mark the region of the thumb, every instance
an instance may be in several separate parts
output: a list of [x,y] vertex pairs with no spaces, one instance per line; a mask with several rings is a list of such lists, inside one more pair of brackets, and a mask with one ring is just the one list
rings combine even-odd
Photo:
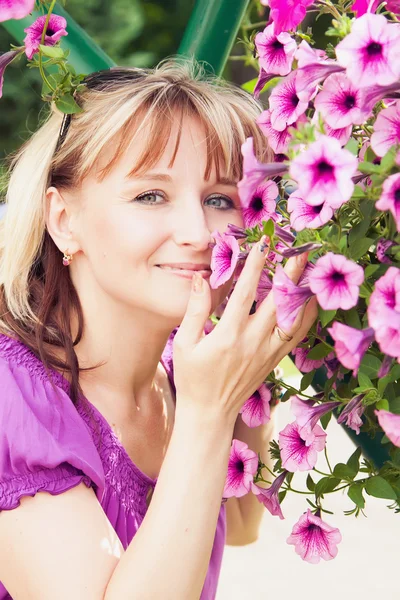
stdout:
[[180,347],[188,347],[196,345],[202,338],[204,333],[204,329],[211,310],[211,292],[208,282],[197,272],[193,276],[190,296],[184,317],[176,335],[174,339]]

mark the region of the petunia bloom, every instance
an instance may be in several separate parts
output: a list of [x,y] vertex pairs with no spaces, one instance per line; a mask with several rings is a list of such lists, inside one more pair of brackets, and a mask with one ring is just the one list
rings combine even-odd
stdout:
[[298,192],[309,205],[319,205],[325,202],[333,208],[338,208],[350,199],[354,189],[352,178],[357,169],[358,162],[356,157],[349,151],[341,147],[338,140],[322,135],[304,151],[297,155],[291,163],[289,171],[291,176],[298,184]]
[[257,287],[255,299],[257,303],[261,303],[269,294],[272,289],[272,282],[267,271],[263,269],[261,272],[260,279]]
[[384,181],[381,195],[379,199],[375,204],[376,208],[383,211],[388,210],[391,212],[396,223],[397,231],[400,231],[400,173],[397,173],[390,176]]
[[267,177],[273,177],[281,174],[287,171],[287,166],[283,163],[262,163],[258,161],[254,154],[253,137],[248,137],[241,147],[241,151],[243,156],[243,177],[238,183],[238,189],[240,200],[243,205],[248,205],[255,190]]
[[287,209],[290,214],[290,224],[293,229],[298,232],[306,228],[315,229],[324,225],[333,217],[333,209],[325,202],[319,205],[313,206],[305,202],[304,198],[296,191],[289,195],[287,205]]
[[378,421],[383,430],[386,435],[395,446],[400,447],[400,414],[394,414],[388,411],[384,410],[375,410],[374,412],[378,419]]
[[356,376],[363,357],[365,353],[374,339],[374,330],[370,328],[359,330],[336,321],[328,329],[329,333],[334,340],[334,346],[337,358],[344,367],[353,370],[353,376]]
[[272,91],[269,98],[270,115],[272,127],[278,131],[284,131],[287,126],[295,123],[298,119],[306,110],[308,106],[308,100],[303,102],[298,97],[296,85],[296,72],[294,71],[284,78]]
[[295,420],[293,423],[289,423],[279,434],[279,445],[282,463],[282,467],[291,472],[301,471],[305,471],[313,469],[317,461],[317,452],[324,450],[327,435],[317,423],[313,430],[314,438],[309,446],[303,438],[302,438],[299,431],[301,428]]
[[381,111],[378,115],[374,125],[374,131],[371,137],[371,147],[377,156],[382,157],[389,151],[391,147],[400,143],[400,100],[392,106]]
[[0,0],[0,22],[8,21],[9,20],[14,19],[18,20],[26,17],[30,13],[32,12],[34,8],[35,0]]
[[362,124],[368,117],[368,113],[364,111],[362,91],[350,81],[344,73],[334,73],[328,77],[325,81],[321,92],[315,97],[314,102],[316,108],[330,127],[336,129],[345,128],[352,124]]
[[[290,140],[292,136],[290,132],[291,127],[295,127],[295,124],[285,127],[282,131],[278,131],[272,127],[271,120],[271,112],[269,109],[264,111],[257,117],[256,121],[258,125],[268,141],[269,145],[276,154],[284,154],[287,152]],[[298,123],[303,120],[301,115],[297,121]]]
[[297,423],[299,427],[299,433],[308,446],[314,441],[315,437],[314,430],[318,422],[322,416],[333,410],[340,405],[340,402],[333,401],[314,405],[314,400],[303,400],[296,395],[291,397],[291,412],[295,415]]
[[400,74],[400,25],[391,23],[382,15],[367,13],[354,21],[351,32],[336,47],[337,62],[346,69],[347,76],[355,86],[364,87],[370,86],[371,82],[378,81],[381,86],[396,82]]
[[[369,7],[371,0],[355,0],[351,7],[352,11],[356,13],[357,17],[361,17],[364,14],[368,12]],[[376,8],[381,4],[381,0],[375,0],[370,8],[370,12],[375,12]]]
[[400,356],[400,270],[395,267],[389,267],[385,274],[376,281],[374,289],[370,297],[369,304],[367,310],[368,322],[375,332],[375,338],[380,348],[383,353],[396,358]]
[[358,436],[360,432],[360,428],[363,424],[361,417],[363,415],[365,408],[362,401],[364,396],[363,394],[359,394],[352,399],[345,407],[342,411],[337,420],[339,424],[345,423],[347,426],[355,431]]
[[262,488],[256,484],[252,483],[252,492],[256,495],[259,502],[264,504],[265,508],[274,516],[279,516],[280,519],[284,519],[279,500],[279,495],[278,497],[279,490],[285,479],[288,471],[284,470],[280,475],[276,477],[274,481],[269,488],[266,489]]
[[312,564],[318,564],[321,558],[325,560],[330,560],[336,557],[338,552],[337,545],[342,539],[339,529],[329,525],[320,518],[319,510],[314,516],[309,508],[294,526],[291,534],[287,540],[288,545],[294,545],[296,552],[303,560]]
[[[47,16],[48,15],[43,15],[35,20],[33,24],[23,30],[28,35],[24,38],[25,48],[25,52],[28,59],[32,59],[33,55],[38,52]],[[59,41],[62,36],[68,35],[66,30],[67,22],[65,18],[53,13],[50,17],[45,36],[44,45],[49,46],[54,46]]]
[[[320,367],[324,364],[324,359],[312,359],[306,358],[311,349],[306,347],[298,347],[293,349],[291,354],[295,356],[295,365],[299,371],[303,373],[307,373],[312,371]],[[309,338],[305,338],[305,342],[303,339],[303,343],[307,342]]]
[[269,0],[270,12],[270,17],[275,25],[275,30],[277,34],[281,33],[283,31],[290,31],[295,29],[304,20],[306,13],[306,8],[313,3],[314,0]]
[[393,241],[385,239],[386,238],[382,238],[377,242],[376,249],[376,256],[379,261],[380,262],[386,264],[391,264],[392,260],[388,257],[386,253],[391,247],[395,245]]
[[245,495],[251,490],[254,477],[258,468],[258,457],[256,453],[249,449],[247,444],[235,438],[232,442],[228,465],[228,469],[223,494],[224,498],[236,497],[238,498]]
[[212,252],[211,261],[211,267],[212,273],[210,279],[210,286],[212,289],[216,289],[229,280],[234,273],[237,263],[239,257],[240,249],[239,245],[235,237],[225,234],[221,235],[217,230],[211,234],[216,242]]
[[4,73],[6,68],[20,53],[20,51],[16,50],[12,50],[5,53],[1,54],[0,55],[0,99],[2,96],[2,91],[4,80]]
[[297,46],[295,40],[287,33],[276,34],[274,24],[272,23],[261,32],[257,33],[254,40],[257,50],[259,63],[266,73],[284,76],[290,73],[294,56]]
[[257,81],[254,90],[253,94],[255,98],[259,98],[259,96],[263,89],[267,83],[269,81],[275,77],[275,75],[266,73],[266,72],[261,66],[259,73]]
[[277,184],[273,181],[269,180],[258,185],[254,192],[246,203],[241,203],[242,209],[242,214],[245,227],[249,228],[257,225],[261,225],[262,221],[267,221],[271,219],[275,221],[278,220],[279,216],[276,211],[276,200],[279,195],[279,190]]
[[359,288],[364,280],[364,271],[361,265],[359,265],[342,255],[329,252],[318,259],[312,272],[309,277],[309,285],[312,292],[317,295],[319,305],[325,310],[334,310],[340,308],[347,310],[357,305],[359,294]]
[[273,295],[276,308],[277,325],[285,331],[290,330],[301,308],[307,299],[313,295],[309,287],[307,286],[296,285],[285,272],[281,265],[277,265],[272,284]]
[[316,94],[316,85],[334,73],[343,72],[344,68],[335,61],[331,59],[327,59],[325,53],[314,49],[303,39],[296,52],[295,57],[298,62],[298,68],[296,72],[296,85],[298,96],[302,101],[308,101]]
[[272,396],[270,386],[267,384],[263,383],[245,403],[240,410],[239,413],[242,417],[243,422],[249,427],[252,428],[257,427],[270,421],[270,402]]

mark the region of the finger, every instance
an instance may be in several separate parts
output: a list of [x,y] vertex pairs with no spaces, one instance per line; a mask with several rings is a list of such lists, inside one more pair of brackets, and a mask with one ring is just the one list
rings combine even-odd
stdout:
[[254,301],[262,269],[265,264],[265,257],[268,252],[267,238],[264,235],[259,242],[253,246],[248,256],[244,266],[218,325],[219,329],[228,328],[235,331],[242,330],[248,321],[251,308]]
[[174,347],[185,348],[190,348],[197,344],[203,337],[205,325],[211,310],[211,295],[210,288],[207,281],[202,278],[201,274],[196,273],[193,277],[190,295],[185,314],[181,324],[174,338]]
[[271,333],[269,342],[269,351],[272,354],[276,353],[279,357],[279,361],[296,347],[307,335],[315,321],[318,315],[318,305],[316,297],[314,295],[306,305],[305,305],[297,316],[293,326],[290,331],[284,331],[289,335],[293,336],[292,340],[288,342],[282,341],[273,329]]
[[[254,329],[254,333],[258,332],[259,335],[264,336],[271,332],[273,327],[276,323],[276,307],[273,290],[271,290],[269,294],[257,308],[256,312],[251,318],[251,328]],[[287,276],[296,284],[297,284],[306,267],[309,254],[305,253],[296,257],[292,257],[288,260],[283,269]]]

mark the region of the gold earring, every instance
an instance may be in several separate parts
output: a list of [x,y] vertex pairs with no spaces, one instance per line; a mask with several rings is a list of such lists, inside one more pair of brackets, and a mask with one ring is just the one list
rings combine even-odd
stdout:
[[69,266],[69,265],[73,259],[73,255],[69,255],[68,252],[70,250],[66,249],[65,253],[64,251],[63,261],[63,265],[65,266]]

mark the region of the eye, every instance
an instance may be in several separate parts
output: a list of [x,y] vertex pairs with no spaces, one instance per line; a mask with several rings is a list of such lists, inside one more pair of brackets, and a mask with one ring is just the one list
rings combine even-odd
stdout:
[[212,202],[211,206],[214,208],[225,210],[229,210],[230,209],[235,208],[235,203],[230,198],[220,195],[214,195],[216,196],[209,197],[206,201],[206,202],[210,201]]
[[131,201],[136,202],[137,202],[145,204],[159,204],[161,203],[156,201],[157,196],[159,198],[165,199],[165,194],[159,190],[151,190],[144,192],[137,196]]

